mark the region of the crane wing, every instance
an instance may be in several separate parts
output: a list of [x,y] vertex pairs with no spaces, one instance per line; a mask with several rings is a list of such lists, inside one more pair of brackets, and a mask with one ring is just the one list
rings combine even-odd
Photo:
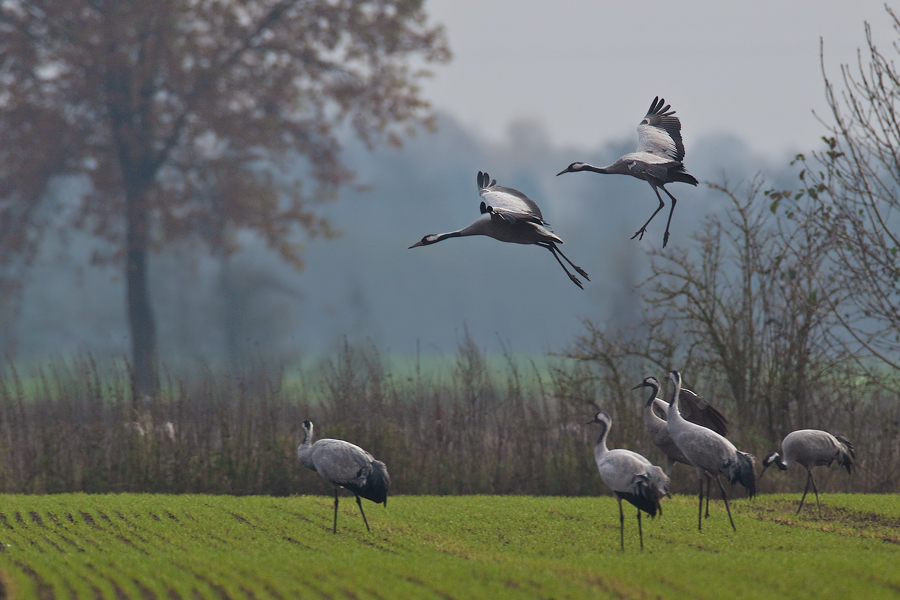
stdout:
[[647,113],[637,128],[638,136],[638,143],[637,152],[645,152],[679,162],[683,161],[685,151],[681,135],[681,127],[680,120],[674,116],[675,110],[669,110],[670,106],[664,104],[665,100],[656,97]]
[[630,174],[640,179],[666,181],[668,176],[668,167],[672,165],[669,160],[650,153],[633,153],[622,157],[620,161],[624,161]]
[[721,412],[707,402],[703,397],[688,389],[682,388],[679,397],[682,415],[686,420],[710,429],[723,436],[727,436],[728,430],[728,420]]
[[530,221],[540,224],[546,224],[543,220],[542,213],[535,202],[517,190],[496,185],[496,180],[490,180],[489,175],[486,173],[478,172],[479,193],[483,200],[481,207],[481,212],[495,214],[510,222],[518,220]]
[[313,445],[311,459],[315,469],[320,475],[334,484],[349,488],[358,487],[364,484],[365,480],[371,469],[371,465],[375,460],[372,455],[358,446],[342,440],[330,439],[323,439],[318,441]]

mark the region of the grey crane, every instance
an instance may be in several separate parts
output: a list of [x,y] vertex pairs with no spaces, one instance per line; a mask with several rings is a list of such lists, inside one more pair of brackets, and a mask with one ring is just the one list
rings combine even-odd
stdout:
[[514,189],[496,185],[496,180],[491,180],[487,173],[479,171],[477,177],[477,184],[482,201],[480,205],[482,216],[470,225],[462,229],[446,233],[427,235],[408,248],[430,245],[449,238],[479,235],[487,236],[500,241],[521,244],[532,244],[549,250],[569,277],[578,287],[583,289],[582,282],[567,269],[560,256],[567,262],[583,277],[589,281],[589,275],[565,256],[556,244],[562,244],[563,240],[549,229],[537,204],[525,195]]
[[668,494],[669,478],[660,467],[652,465],[646,458],[635,452],[624,449],[608,450],[606,440],[613,421],[606,412],[598,412],[589,423],[600,423],[602,429],[594,450],[595,461],[602,480],[613,492],[618,502],[620,515],[620,545],[624,551],[624,514],[622,508],[622,499],[626,500],[637,508],[637,516],[641,549],[643,549],[641,511],[647,512],[653,518],[658,512],[662,514],[660,499]]
[[297,451],[298,458],[305,467],[315,471],[334,487],[334,518],[333,531],[336,535],[338,503],[338,490],[343,487],[354,493],[358,506],[367,529],[370,530],[361,502],[360,497],[386,505],[387,495],[390,485],[390,478],[385,464],[377,460],[368,452],[356,445],[343,440],[324,438],[313,443],[313,423],[307,419],[303,424],[305,436]]
[[[644,422],[653,442],[666,456],[666,473],[669,477],[674,463],[691,464],[675,443],[668,431],[667,422],[670,404],[657,396],[662,386],[655,377],[649,376],[632,389],[636,390],[643,387],[651,387],[651,393],[643,409]],[[683,387],[679,393],[681,414],[689,421],[713,430],[723,436],[727,436],[727,418],[698,394]],[[707,487],[705,516],[708,517],[709,496],[711,488],[711,477],[706,473]]]
[[685,420],[680,412],[681,374],[674,369],[668,375],[675,385],[668,413],[667,425],[670,434],[678,447],[697,471],[699,486],[698,531],[702,529],[703,483],[703,473],[711,475],[719,486],[732,528],[736,530],[730,511],[726,492],[718,476],[723,474],[731,484],[739,483],[746,488],[750,499],[756,494],[752,456],[737,450],[733,444],[723,436],[710,429]]
[[620,174],[629,175],[648,182],[653,189],[659,201],[658,207],[647,221],[631,238],[638,237],[642,238],[648,225],[665,204],[656,188],[662,189],[672,201],[668,220],[663,240],[663,247],[667,245],[671,220],[677,200],[664,186],[668,183],[679,182],[697,186],[699,181],[687,172],[682,162],[685,154],[684,146],[682,141],[680,120],[674,116],[675,110],[669,111],[670,105],[665,105],[665,100],[655,97],[650,108],[638,126],[638,144],[636,152],[626,154],[607,167],[597,167],[581,162],[572,163],[556,176],[571,172],[590,171],[603,174]]
[[763,470],[760,477],[764,474],[766,469],[774,462],[781,471],[787,470],[790,463],[795,462],[806,468],[808,475],[805,488],[797,512],[799,514],[811,483],[815,494],[820,519],[821,512],[816,485],[812,474],[811,469],[817,466],[829,466],[836,461],[839,466],[844,466],[850,475],[854,457],[854,448],[850,441],[844,438],[825,431],[812,429],[803,429],[794,431],[785,436],[782,442],[783,461],[778,452],[771,452],[763,461]]
[[[661,449],[667,458],[666,473],[669,476],[674,463],[691,464],[677,446],[668,431],[667,422],[670,404],[657,396],[662,386],[655,377],[649,376],[632,389],[636,390],[642,387],[651,387],[651,393],[644,407],[644,422],[654,444]],[[686,388],[682,388],[679,395],[681,415],[690,422],[709,428],[723,436],[728,434],[728,419],[698,394]]]

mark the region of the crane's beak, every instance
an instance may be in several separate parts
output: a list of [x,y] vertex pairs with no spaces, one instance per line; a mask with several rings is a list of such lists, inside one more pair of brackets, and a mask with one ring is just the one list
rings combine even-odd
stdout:
[[410,249],[424,245],[422,241],[421,240],[417,242],[409,247],[408,249]]
[[569,172],[568,169],[568,168],[558,173],[557,172],[557,176],[559,176],[565,173]]
[[643,387],[645,385],[642,383],[637,385],[630,389],[634,390],[637,390]]

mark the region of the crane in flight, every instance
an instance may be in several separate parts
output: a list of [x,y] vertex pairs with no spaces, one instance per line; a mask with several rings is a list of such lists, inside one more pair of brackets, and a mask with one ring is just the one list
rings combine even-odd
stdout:
[[698,180],[686,171],[683,162],[685,151],[681,135],[681,122],[663,99],[655,97],[647,113],[638,126],[638,144],[636,152],[625,154],[610,166],[598,167],[582,162],[574,162],[556,176],[572,172],[589,171],[604,174],[620,174],[629,175],[648,182],[653,189],[659,201],[658,207],[647,221],[632,237],[642,239],[648,225],[665,204],[659,193],[658,188],[663,190],[671,200],[670,212],[663,240],[663,248],[667,244],[672,216],[677,200],[664,186],[669,183],[680,182],[698,186]]
[[480,206],[481,216],[469,226],[452,232],[427,235],[408,248],[430,245],[451,238],[478,235],[484,235],[500,241],[527,245],[532,244],[549,250],[554,256],[573,283],[583,290],[582,282],[566,268],[560,257],[570,264],[577,273],[589,281],[588,274],[564,255],[557,244],[562,244],[563,240],[549,229],[537,204],[518,190],[497,185],[496,179],[492,181],[488,173],[479,171],[477,177],[479,193],[482,198]]

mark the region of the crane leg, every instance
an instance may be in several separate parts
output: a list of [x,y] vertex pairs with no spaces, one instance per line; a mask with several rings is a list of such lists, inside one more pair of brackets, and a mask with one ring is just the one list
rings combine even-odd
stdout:
[[622,503],[621,498],[617,497],[620,515],[620,540],[621,550],[624,551],[624,515],[622,509]]
[[808,492],[810,485],[811,477],[812,479],[811,471],[808,470],[808,476],[803,494],[796,514],[799,514],[806,496]]
[[334,509],[334,516],[333,529],[333,533],[336,534],[336,529],[338,509],[338,492],[335,488]]
[[663,248],[665,247],[669,238],[669,228],[671,221],[672,215],[677,202],[676,198],[669,193],[663,186],[661,186],[664,192],[670,197],[672,201],[670,209],[670,214],[668,218],[667,224],[664,236]]
[[643,552],[642,528],[642,522],[641,511],[639,507],[637,510],[637,518],[639,530],[640,547]]
[[809,478],[813,488],[815,494],[817,505],[818,515],[821,520],[821,509],[818,498],[817,487],[815,482],[810,469],[809,474]]
[[704,518],[709,518],[709,502],[711,491],[711,477],[707,472],[706,476],[707,484],[706,502],[706,506]]
[[723,500],[725,504],[730,523],[734,531],[736,532],[736,528],[733,521],[731,514],[726,492],[719,479],[716,475],[715,479],[721,491]]
[[[569,272],[565,265],[560,259],[557,253],[562,254],[555,245],[545,242],[542,242],[535,244],[548,249],[553,255],[569,277],[579,288],[583,289],[583,285],[579,279]],[[587,275],[580,268],[576,267],[580,273],[587,278]]]
[[651,186],[656,194],[658,198],[659,202],[659,206],[656,210],[640,229],[633,235],[631,239],[640,236],[638,239],[642,239],[643,235],[646,231],[646,228],[659,211],[665,206],[664,202],[660,196],[655,186],[651,184]]
[[698,510],[698,531],[702,531],[702,519],[703,497],[703,478],[702,476],[698,478],[699,484],[699,494],[698,503],[699,501]]
[[582,276],[587,280],[590,281],[588,274],[580,267],[574,264],[559,248],[556,244],[553,244],[553,249],[564,259]]
[[367,531],[370,531],[370,529],[366,518],[363,509],[360,498],[359,496],[356,496],[356,502],[358,505],[363,519],[367,529]]

